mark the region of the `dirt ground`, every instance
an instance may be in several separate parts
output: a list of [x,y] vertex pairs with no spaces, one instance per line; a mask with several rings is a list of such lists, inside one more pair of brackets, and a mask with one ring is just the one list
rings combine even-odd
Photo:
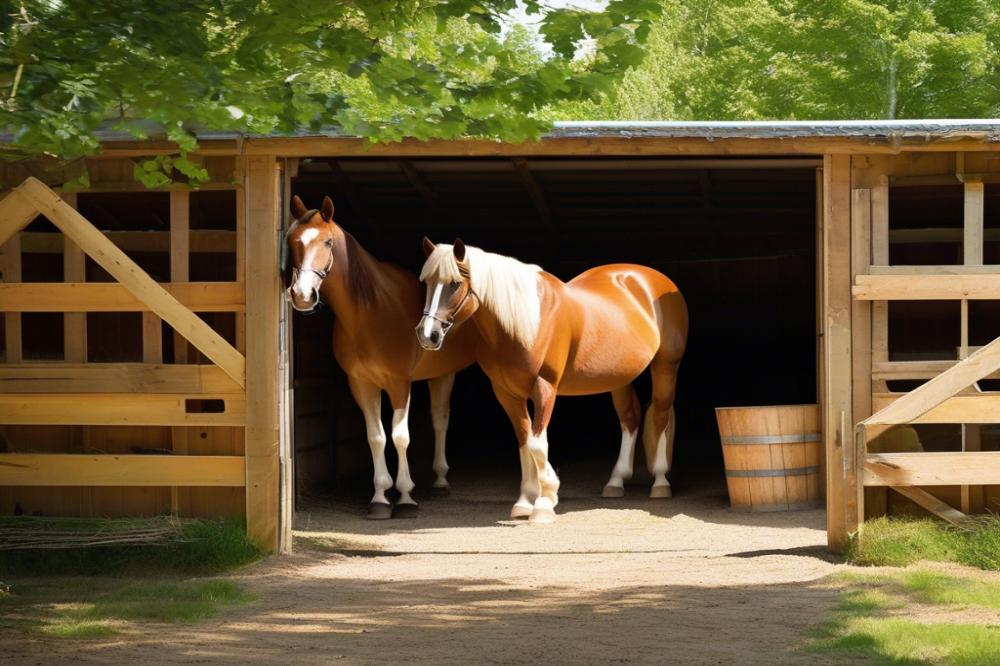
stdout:
[[688,490],[669,500],[646,500],[643,487],[631,487],[624,501],[599,498],[604,469],[565,475],[557,524],[536,526],[503,521],[516,495],[517,479],[488,480],[482,475],[453,474],[452,497],[423,501],[418,519],[369,522],[362,518],[363,502],[321,503],[298,511],[295,554],[260,563],[238,577],[260,600],[197,625],[155,625],[142,635],[90,641],[65,641],[7,637],[3,640],[4,664],[48,664],[58,662],[136,663],[437,664],[506,663],[588,664],[595,663],[765,664],[822,663],[822,656],[800,652],[806,630],[823,620],[837,593],[817,581],[838,568],[826,554],[823,511],[748,514],[728,509],[720,486]]

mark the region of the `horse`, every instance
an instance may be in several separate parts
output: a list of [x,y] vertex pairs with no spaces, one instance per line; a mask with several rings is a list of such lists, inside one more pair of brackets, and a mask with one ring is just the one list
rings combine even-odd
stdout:
[[[351,394],[363,413],[374,466],[374,493],[366,514],[372,519],[415,516],[417,506],[411,495],[415,485],[410,476],[407,454],[410,439],[407,425],[412,381],[428,379],[435,443],[433,468],[436,475],[434,489],[448,491],[445,439],[449,420],[449,402],[456,372],[474,363],[475,331],[470,330],[449,341],[448,349],[433,355],[424,351],[408,332],[421,314],[421,287],[415,275],[395,265],[375,260],[350,234],[333,221],[334,205],[329,196],[324,198],[321,209],[307,209],[297,195],[290,204],[293,221],[285,234],[287,255],[292,259],[291,282],[286,294],[295,310],[311,313],[322,299],[334,312],[333,349],[336,360],[347,375]],[[381,392],[387,392],[393,409],[391,438],[399,456],[396,486],[400,496],[394,508],[384,494],[393,484],[385,459],[386,437],[381,418]]]
[[425,237],[423,241],[426,258],[419,279],[426,284],[425,310],[415,333],[424,350],[445,350],[444,339],[451,329],[460,334],[469,319],[478,332],[477,361],[491,381],[496,397],[510,419],[518,439],[522,476],[520,495],[511,512],[511,518],[546,524],[555,520],[559,480],[548,460],[547,430],[557,395],[584,395],[610,392],[622,431],[619,456],[602,494],[606,497],[624,497],[624,481],[631,477],[641,409],[632,381],[649,366],[654,390],[643,423],[643,443],[649,469],[654,478],[649,497],[664,498],[672,495],[666,476],[671,464],[675,429],[674,401],[678,370],[687,342],[688,314],[685,300],[676,285],[662,273],[636,264],[611,264],[590,269],[567,283],[533,265],[466,245],[459,239],[452,245],[434,244]]

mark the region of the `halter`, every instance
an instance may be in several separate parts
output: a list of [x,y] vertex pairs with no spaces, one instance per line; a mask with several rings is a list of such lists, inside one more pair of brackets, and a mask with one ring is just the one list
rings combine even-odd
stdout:
[[[323,270],[318,270],[311,268],[306,268],[292,267],[292,283],[296,281],[299,274],[304,273],[312,273],[319,277],[321,281],[325,280],[333,266],[334,260],[333,251],[331,250],[328,263]],[[287,264],[288,258],[287,239],[294,229],[304,220],[311,219],[315,214],[319,212],[317,209],[311,209],[301,218],[290,225],[285,234],[285,241],[282,246],[281,259],[282,270]]]
[[[461,311],[470,296],[474,296],[478,302],[479,298],[474,292],[471,285],[471,278],[467,268],[458,263],[459,274],[466,280],[467,289],[465,294],[459,303],[452,311],[455,314],[449,314],[444,320],[428,310],[423,310],[423,316],[431,319],[437,322],[441,325],[443,337],[447,333],[454,324],[454,318],[457,313]],[[419,331],[420,325],[415,328]]]

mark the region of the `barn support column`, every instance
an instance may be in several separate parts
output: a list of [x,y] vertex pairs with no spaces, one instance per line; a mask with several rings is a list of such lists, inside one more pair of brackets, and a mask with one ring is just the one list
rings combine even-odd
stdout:
[[246,306],[246,325],[245,329],[247,366],[246,469],[246,510],[248,535],[270,553],[278,549],[279,509],[279,335],[281,296],[278,254],[281,174],[279,164],[274,154],[247,157],[245,173],[245,195],[247,199],[247,218],[245,264]]
[[828,545],[831,551],[840,552],[846,547],[848,534],[857,527],[857,506],[855,468],[853,450],[851,308],[851,159],[849,155],[834,154],[824,156],[823,179],[823,202],[824,208],[822,232],[823,358],[824,401],[822,407],[823,437],[827,461],[826,474]]

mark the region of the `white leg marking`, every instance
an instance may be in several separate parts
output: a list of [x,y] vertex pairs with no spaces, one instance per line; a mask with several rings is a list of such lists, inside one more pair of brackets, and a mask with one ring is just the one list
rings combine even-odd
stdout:
[[450,397],[454,382],[454,373],[445,377],[440,378],[430,383],[431,396],[432,418],[435,440],[433,469],[436,475],[433,487],[438,488],[448,488],[447,474],[449,470],[446,458],[446,438],[450,415]]
[[384,454],[386,441],[386,437],[381,420],[381,393],[376,393],[373,404],[361,405],[367,428],[367,435],[372,454],[374,471],[374,485],[375,491],[371,502],[376,503],[388,503],[384,492],[391,487],[393,482],[387,468]]
[[529,518],[532,512],[534,504],[540,493],[538,478],[534,462],[526,446],[520,446],[519,454],[522,477],[519,498],[512,508],[511,519]]
[[657,440],[656,451],[651,471],[654,476],[654,481],[650,493],[650,498],[663,498],[670,497],[672,493],[670,485],[665,476],[669,471],[669,463],[666,453],[668,442],[672,443],[674,437],[675,421],[672,408],[668,415],[667,425]]
[[623,496],[624,481],[632,479],[633,471],[634,449],[638,434],[638,429],[631,432],[623,428],[619,455],[606,486],[604,496]]
[[398,466],[396,486],[401,495],[399,504],[415,504],[410,494],[415,485],[410,476],[407,455],[407,451],[410,440],[408,425],[409,395],[406,406],[393,412],[392,438],[398,455]]
[[558,502],[558,490],[560,483],[558,478],[548,461],[548,450],[547,431],[543,431],[538,436],[530,435],[526,445],[536,470],[540,493],[534,503],[531,518],[532,522],[552,522],[555,518],[554,509]]

